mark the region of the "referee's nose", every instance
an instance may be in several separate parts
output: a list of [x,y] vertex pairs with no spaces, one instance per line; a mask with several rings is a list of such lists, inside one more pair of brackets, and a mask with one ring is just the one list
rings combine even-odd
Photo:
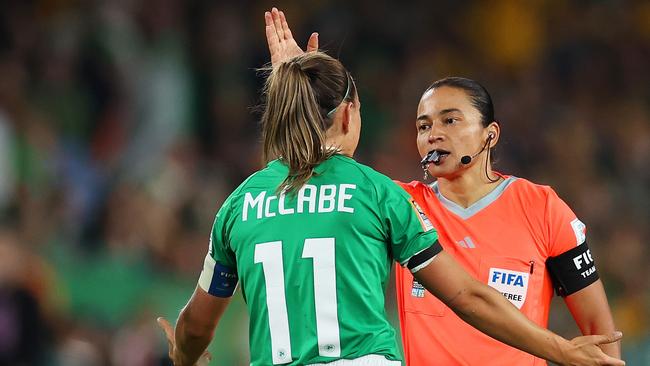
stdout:
[[441,128],[435,123],[433,123],[429,131],[428,142],[432,144],[441,142],[445,140],[445,138],[444,133],[443,133]]

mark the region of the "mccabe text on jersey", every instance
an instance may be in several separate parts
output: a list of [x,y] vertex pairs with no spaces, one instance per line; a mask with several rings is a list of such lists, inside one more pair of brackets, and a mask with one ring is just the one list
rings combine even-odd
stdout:
[[257,219],[274,217],[277,215],[290,215],[298,213],[322,213],[337,212],[354,213],[354,208],[350,207],[350,201],[353,197],[351,191],[356,189],[356,184],[328,184],[320,186],[305,184],[298,192],[295,198],[289,200],[283,191],[279,196],[271,194],[267,191],[261,191],[254,196],[251,192],[245,192],[244,202],[242,212],[242,221],[247,221],[249,217],[249,211],[254,211]]

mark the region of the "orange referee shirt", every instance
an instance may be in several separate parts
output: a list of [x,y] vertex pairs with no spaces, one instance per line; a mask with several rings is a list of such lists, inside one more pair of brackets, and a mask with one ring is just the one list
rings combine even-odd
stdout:
[[[530,319],[542,327],[546,327],[553,287],[545,265],[546,259],[563,253],[585,242],[585,226],[549,186],[536,185],[522,178],[503,176],[505,180],[493,191],[468,208],[464,208],[448,200],[440,194],[436,183],[429,186],[420,182],[399,183],[421,207],[439,233],[439,242],[472,276],[498,290]],[[396,272],[398,305],[406,364],[410,366],[441,365],[499,365],[546,365],[545,361],[506,345],[487,336],[464,322],[440,301],[416,282],[409,271],[398,267]]]

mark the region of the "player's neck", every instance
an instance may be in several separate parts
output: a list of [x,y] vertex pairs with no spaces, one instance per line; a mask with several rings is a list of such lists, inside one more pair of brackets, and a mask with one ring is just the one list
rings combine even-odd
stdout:
[[493,191],[503,180],[503,178],[494,174],[490,168],[488,173],[493,179],[498,178],[496,182],[492,182],[487,178],[482,166],[474,166],[457,176],[449,178],[441,177],[437,179],[439,191],[447,199],[465,208],[470,206]]
[[350,147],[346,140],[342,136],[328,136],[326,139],[326,149],[330,149],[338,151],[341,154],[349,157],[353,157],[354,153],[354,148]]

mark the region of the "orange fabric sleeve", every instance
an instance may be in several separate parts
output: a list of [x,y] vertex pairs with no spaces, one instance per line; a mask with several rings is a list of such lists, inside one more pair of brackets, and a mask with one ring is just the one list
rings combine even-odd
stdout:
[[545,216],[548,239],[548,256],[554,257],[574,248],[579,245],[584,243],[586,239],[586,226],[577,218],[575,214],[563,200],[558,196],[554,190],[548,187],[547,194]]

